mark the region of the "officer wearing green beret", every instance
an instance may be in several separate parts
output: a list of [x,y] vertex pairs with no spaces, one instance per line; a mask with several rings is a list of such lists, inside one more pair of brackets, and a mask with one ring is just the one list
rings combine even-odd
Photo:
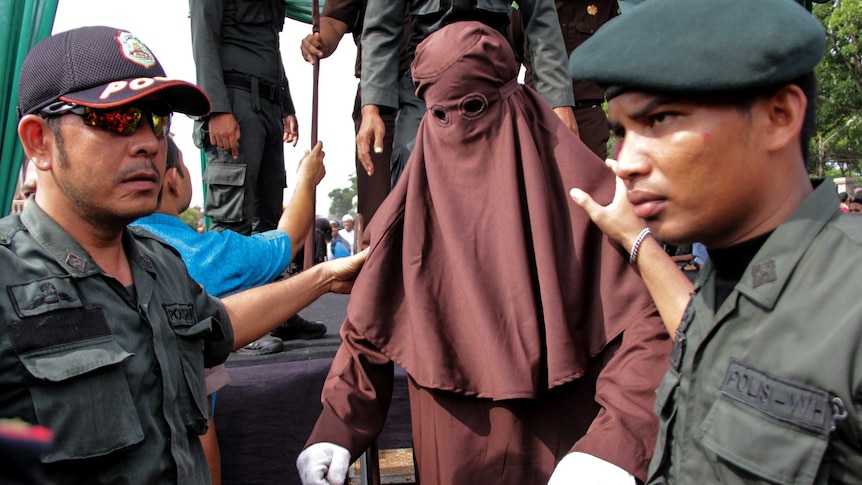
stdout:
[[[649,484],[776,483],[862,483],[862,305],[856,289],[845,285],[845,268],[862,265],[862,228],[852,216],[841,213],[832,181],[809,179],[806,168],[809,139],[814,131],[816,82],[813,70],[826,49],[823,29],[803,6],[790,0],[648,0],[608,23],[569,57],[573,77],[593,80],[607,87],[610,122],[622,145],[615,160],[607,161],[619,178],[617,197],[606,207],[575,187],[571,196],[609,236],[623,245],[646,281],[669,328],[677,330],[670,368],[658,390],[655,408],[660,418],[660,429],[649,472]],[[659,240],[675,244],[704,242],[710,257],[688,298],[685,284],[666,278],[668,261],[650,232]]]

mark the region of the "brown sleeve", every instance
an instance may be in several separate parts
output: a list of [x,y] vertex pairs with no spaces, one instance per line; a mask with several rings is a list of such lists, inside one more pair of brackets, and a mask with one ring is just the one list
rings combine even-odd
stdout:
[[624,331],[621,339],[617,339],[611,344],[619,348],[606,350],[607,361],[597,380],[595,400],[602,408],[584,437],[578,441],[571,450],[590,454],[623,468],[643,482],[646,478],[647,470],[655,443],[658,425],[658,420],[653,410],[656,389],[668,367],[671,342],[655,307],[651,304],[641,318]]
[[327,0],[324,4],[321,15],[335,19],[344,23],[349,27],[349,32],[351,32],[359,25],[361,12],[363,7],[363,0]]
[[361,335],[356,330],[348,319],[344,321],[341,330],[342,343],[336,354],[323,387],[321,398],[323,409],[305,446],[321,442],[335,443],[349,450],[354,461],[373,443],[381,431],[392,399],[394,376],[394,364]]

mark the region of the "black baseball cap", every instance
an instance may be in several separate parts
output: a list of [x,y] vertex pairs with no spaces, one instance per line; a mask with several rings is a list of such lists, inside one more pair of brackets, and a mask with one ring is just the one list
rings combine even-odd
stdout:
[[145,44],[133,34],[121,29],[103,26],[88,26],[55,34],[37,43],[26,56],[19,77],[18,107],[20,116],[38,112],[52,103],[63,101],[93,108],[110,108],[120,106],[159,92],[173,111],[195,116],[204,116],[210,112],[210,102],[203,90],[191,83],[177,79],[169,79],[157,59]]

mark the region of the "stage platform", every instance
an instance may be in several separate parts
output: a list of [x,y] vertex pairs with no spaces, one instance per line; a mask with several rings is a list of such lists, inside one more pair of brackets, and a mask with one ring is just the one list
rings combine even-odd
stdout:
[[233,352],[225,363],[228,368],[250,365],[258,365],[333,357],[340,343],[339,330],[346,316],[346,311],[349,295],[327,293],[300,312],[300,315],[308,320],[323,322],[327,327],[327,333],[322,338],[311,340],[294,340],[284,341],[284,351],[274,354],[260,356]]
[[[325,377],[340,342],[338,331],[345,317],[348,295],[327,294],[299,313],[305,318],[326,323],[328,330],[327,335],[320,339],[305,341],[286,341],[284,352],[261,356],[232,353],[226,363],[232,382],[217,393],[215,418],[222,458],[223,485],[238,485],[301,484],[294,464],[305,443],[322,408],[320,394]],[[405,372],[396,366],[396,385],[387,422],[378,441],[380,450],[410,449],[412,441]]]

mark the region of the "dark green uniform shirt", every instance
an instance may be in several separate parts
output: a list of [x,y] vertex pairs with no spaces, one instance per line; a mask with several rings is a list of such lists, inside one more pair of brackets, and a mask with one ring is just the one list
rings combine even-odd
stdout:
[[162,243],[138,229],[126,230],[122,236],[135,284],[131,292],[97,266],[88,253],[31,199],[21,214],[0,219],[0,353],[0,418],[19,418],[48,427],[54,432],[54,446],[43,458],[49,477],[57,483],[164,484],[209,484],[209,470],[196,434],[205,432],[208,415],[203,368],[225,361],[233,345],[233,331],[223,306],[189,277],[179,256]]
[[828,180],[821,182],[794,214],[771,234],[749,264],[739,282],[715,312],[716,273],[711,260],[706,266],[679,329],[669,370],[659,388],[656,409],[660,416],[659,436],[650,469],[650,484],[862,484],[862,294],[852,278],[852,271],[862,265],[862,217],[841,213],[833,184]]

